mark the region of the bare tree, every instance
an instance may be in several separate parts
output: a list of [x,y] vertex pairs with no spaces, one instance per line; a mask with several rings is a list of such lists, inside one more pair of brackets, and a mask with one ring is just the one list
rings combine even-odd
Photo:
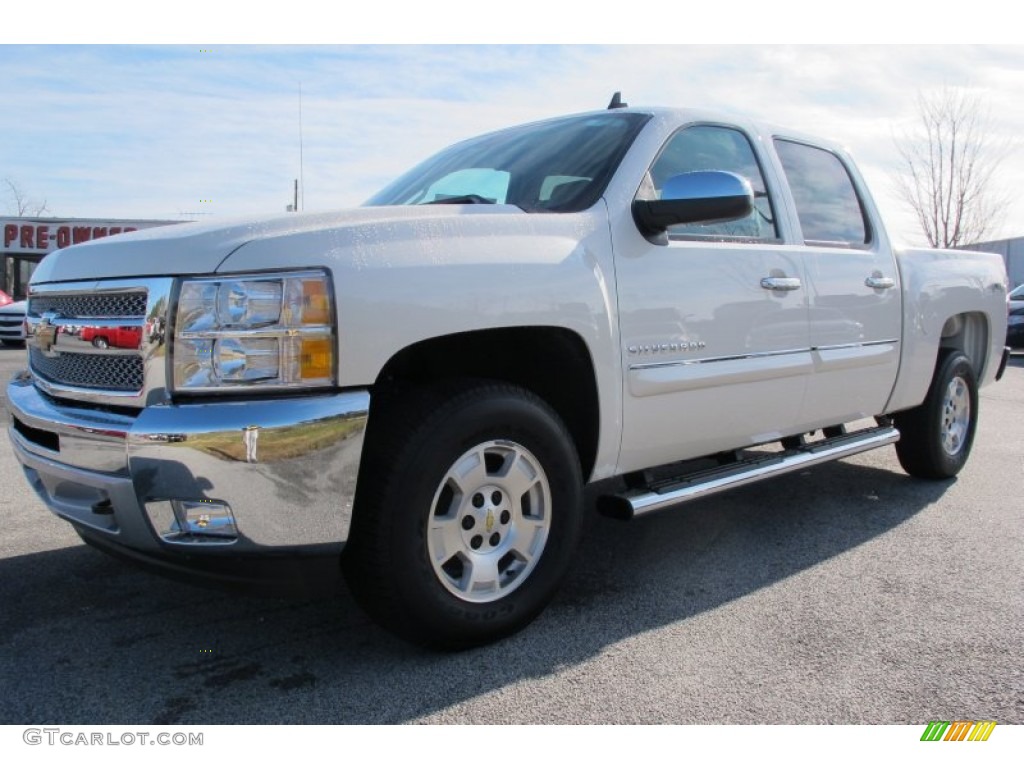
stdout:
[[9,178],[5,178],[4,183],[8,189],[7,195],[10,209],[18,216],[27,216],[31,217],[40,216],[49,210],[45,198],[41,203],[30,199],[16,183]]
[[914,213],[931,247],[952,248],[990,238],[1004,218],[1008,199],[996,186],[995,173],[1010,147],[995,138],[987,106],[980,97],[961,90],[947,88],[930,95],[919,94],[916,130],[905,133],[895,141],[903,162],[901,169],[893,178],[896,192]]

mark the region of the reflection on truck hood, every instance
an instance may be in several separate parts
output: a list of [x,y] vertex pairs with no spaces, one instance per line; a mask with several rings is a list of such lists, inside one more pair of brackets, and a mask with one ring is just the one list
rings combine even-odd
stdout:
[[156,227],[79,244],[53,252],[44,259],[33,274],[33,283],[144,276],[206,274],[214,272],[230,254],[248,242],[312,232],[327,234],[395,222],[411,223],[420,220],[435,220],[475,214],[522,213],[517,207],[505,205],[430,205],[395,207],[369,207],[317,214],[289,214],[273,219],[222,220]]

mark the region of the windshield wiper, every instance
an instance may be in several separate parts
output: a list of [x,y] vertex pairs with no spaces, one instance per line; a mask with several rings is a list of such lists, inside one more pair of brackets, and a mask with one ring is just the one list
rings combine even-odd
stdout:
[[444,204],[496,204],[497,200],[488,198],[475,194],[466,194],[457,196],[443,197],[421,204],[427,205]]

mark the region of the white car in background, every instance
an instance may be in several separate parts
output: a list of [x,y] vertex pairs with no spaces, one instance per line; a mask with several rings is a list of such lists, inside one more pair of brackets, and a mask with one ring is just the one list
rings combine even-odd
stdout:
[[[27,301],[12,301],[8,295],[0,290],[0,342],[5,346],[23,346],[25,340],[24,321],[26,313]],[[6,303],[1,299],[7,298]]]

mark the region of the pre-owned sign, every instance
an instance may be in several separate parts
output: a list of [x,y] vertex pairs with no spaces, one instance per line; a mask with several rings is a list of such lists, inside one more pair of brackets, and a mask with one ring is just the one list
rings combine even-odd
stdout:
[[173,223],[169,221],[140,220],[36,219],[18,218],[3,220],[2,224],[3,240],[3,251],[7,253],[46,254],[54,250],[75,244],[139,229]]

